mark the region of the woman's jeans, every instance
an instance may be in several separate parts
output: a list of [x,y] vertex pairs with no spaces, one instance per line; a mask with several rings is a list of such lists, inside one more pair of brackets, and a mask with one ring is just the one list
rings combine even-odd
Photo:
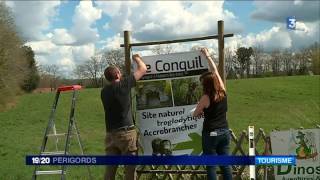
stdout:
[[[218,129],[213,132],[213,134],[211,131],[211,135],[210,137],[210,132],[202,132],[202,142],[203,154],[206,155],[229,155],[230,141],[230,134],[229,129]],[[223,179],[226,180],[232,180],[232,177],[231,166],[220,166],[220,168],[223,174]],[[215,180],[217,179],[216,174],[216,170],[215,166],[207,166],[207,170],[208,180]]]

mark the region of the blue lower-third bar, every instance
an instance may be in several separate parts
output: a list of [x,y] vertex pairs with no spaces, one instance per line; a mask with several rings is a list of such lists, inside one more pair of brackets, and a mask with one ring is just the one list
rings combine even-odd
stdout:
[[187,155],[177,156],[74,156],[70,155],[66,156],[46,156],[26,156],[26,164],[29,165],[254,165],[261,164],[259,165],[268,164],[279,164],[279,162],[286,164],[295,163],[295,159],[284,159],[287,158],[292,158],[292,156],[282,156],[281,155],[282,159],[276,159],[280,156],[212,156],[208,155],[196,156]]

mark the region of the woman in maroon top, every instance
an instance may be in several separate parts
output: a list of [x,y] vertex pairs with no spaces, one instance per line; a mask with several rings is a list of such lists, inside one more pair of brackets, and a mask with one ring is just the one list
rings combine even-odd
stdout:
[[[202,134],[202,146],[204,155],[228,155],[229,153],[230,136],[227,119],[226,120],[227,104],[227,98],[224,84],[212,59],[206,48],[201,49],[201,51],[207,58],[208,61],[209,71],[201,75],[200,80],[203,87],[203,94],[192,116],[197,116],[204,115],[204,120]],[[224,180],[232,180],[231,166],[220,166],[222,171]],[[216,173],[215,166],[207,166],[207,170],[208,180],[216,180]]]

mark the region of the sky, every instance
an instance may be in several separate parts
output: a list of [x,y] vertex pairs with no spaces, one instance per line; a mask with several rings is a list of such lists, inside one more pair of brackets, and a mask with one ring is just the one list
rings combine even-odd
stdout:
[[[319,41],[320,1],[303,1],[299,0],[285,1],[232,1],[228,0],[224,1],[89,1],[4,1],[10,7],[18,30],[26,41],[26,45],[31,46],[35,53],[36,62],[41,65],[57,64],[66,76],[72,76],[73,67],[80,64],[105,50],[118,49],[123,42],[123,30],[131,31],[131,42],[141,42],[161,40],[168,40],[213,35],[217,34],[217,20],[224,20],[225,33],[233,33],[235,37],[225,38],[225,48],[235,49],[241,46],[260,46],[269,51],[276,49],[297,49],[308,46]],[[172,44],[173,50],[179,52],[188,51],[194,46],[205,46],[212,52],[217,53],[217,40],[207,40],[187,43]],[[290,16],[295,16],[297,22],[295,31],[287,29],[286,18]],[[143,55],[152,55],[151,46],[139,48],[133,48],[133,53],[139,53]]]

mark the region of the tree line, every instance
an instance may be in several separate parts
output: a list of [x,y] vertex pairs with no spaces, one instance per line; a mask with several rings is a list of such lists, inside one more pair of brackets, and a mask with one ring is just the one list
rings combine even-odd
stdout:
[[[113,49],[109,50],[105,50],[101,53],[92,57],[84,62],[75,66],[74,73],[75,77],[78,79],[78,83],[83,85],[87,87],[101,87],[105,85],[106,83],[104,77],[104,71],[107,66],[112,65],[118,66],[124,75],[125,73],[125,57],[124,50],[122,49]],[[151,49],[154,54],[166,54],[173,53],[174,51],[173,47],[169,46],[170,45],[167,45],[163,46],[156,46]]]
[[125,68],[124,63],[124,53],[122,49],[117,49],[113,50],[104,50],[99,54],[93,56],[88,59],[83,61],[82,63],[78,63],[74,68],[72,73],[74,78],[67,78],[61,75],[62,71],[61,67],[54,64],[48,65],[39,65],[39,71],[40,77],[39,88],[50,88],[50,91],[54,91],[58,87],[62,85],[66,85],[77,84],[82,85],[88,88],[93,88],[102,87],[106,83],[104,77],[104,70],[107,66],[112,65],[119,67],[123,73]]
[[[225,48],[225,62],[227,79],[251,78],[258,77],[283,76],[314,74],[319,75],[320,73],[320,47],[318,43],[315,43],[311,46],[294,51],[290,49],[267,51],[261,46],[251,47],[239,47],[233,51],[229,48]],[[108,65],[117,65],[124,71],[124,51],[119,49],[120,50],[112,50],[104,51],[101,55],[92,57],[83,63],[76,66],[74,73],[82,84],[88,87],[101,87],[105,84],[103,72]],[[163,46],[156,46],[151,50],[155,54],[167,54],[175,52],[174,47],[167,45]],[[211,54],[218,65],[218,60],[216,54]],[[190,49],[193,50],[198,50],[202,47],[195,46]]]
[[30,92],[36,88],[38,84],[39,80],[38,68],[36,62],[34,58],[34,54],[33,50],[29,47],[24,45],[25,41],[18,32],[13,19],[12,15],[10,11],[3,2],[0,2],[0,110],[4,109],[8,104],[13,103],[16,96],[22,93],[26,92]]
[[284,49],[282,50],[278,49],[271,51],[265,51],[262,46],[250,47],[239,47],[234,53],[227,47],[225,51],[226,71],[228,79],[241,78],[259,77],[274,76],[280,76],[285,75],[289,76],[293,75],[320,74],[320,48],[319,43],[315,42],[313,45],[294,51],[291,49]]
[[[312,74],[320,74],[320,62],[319,57],[320,48],[318,43],[315,43],[308,47],[295,51],[289,49],[281,50],[266,51],[262,46],[250,47],[240,47],[232,51],[229,47],[225,49],[225,62],[227,79],[251,78],[258,77],[281,76],[301,75]],[[40,87],[50,87],[52,91],[59,85],[64,84],[80,84],[90,88],[96,88],[101,87],[106,84],[104,77],[104,69],[109,65],[117,65],[124,73],[124,64],[125,58],[123,49],[114,49],[112,50],[105,50],[100,53],[101,54],[95,55],[79,64],[76,65],[73,71],[73,74],[76,79],[72,80],[65,79],[58,74],[62,74],[60,68],[56,65],[52,65],[40,66]],[[174,53],[175,51],[173,47],[169,45],[163,46],[156,46],[151,49],[154,55]],[[194,46],[189,50],[199,50],[200,46]],[[211,54],[214,58],[218,65],[218,60],[216,54]]]

